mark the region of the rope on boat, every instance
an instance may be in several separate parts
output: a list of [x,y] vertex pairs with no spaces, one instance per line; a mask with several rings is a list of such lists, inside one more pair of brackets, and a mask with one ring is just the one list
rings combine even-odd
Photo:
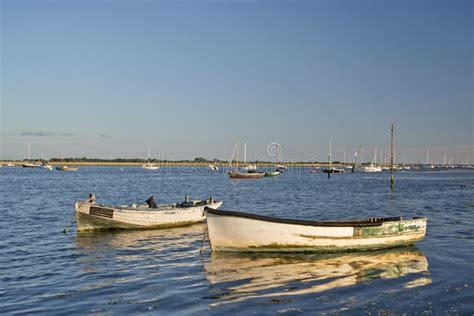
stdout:
[[65,234],[67,234],[71,225],[75,222],[75,219],[73,219],[68,225],[64,227],[63,232]]
[[203,252],[203,249],[206,239],[209,239],[205,237],[208,237],[208,228],[207,226],[204,232],[202,241],[201,243],[200,252],[201,256]]

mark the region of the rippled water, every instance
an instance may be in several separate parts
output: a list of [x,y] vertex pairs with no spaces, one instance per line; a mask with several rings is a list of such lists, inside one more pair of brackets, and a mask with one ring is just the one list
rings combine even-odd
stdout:
[[[138,168],[88,167],[75,172],[63,172],[14,168],[0,168],[0,313],[55,314],[63,313],[98,314],[137,313],[221,314],[234,313],[239,314],[358,313],[463,314],[474,314],[474,171],[405,172],[396,174],[396,190],[390,193],[388,174],[334,174],[330,180],[323,174],[310,174],[305,170],[294,170],[280,177],[255,180],[231,181],[223,173],[215,174],[193,168],[164,168],[156,173]],[[73,202],[86,197],[91,192],[95,192],[100,203],[123,204],[143,201],[152,194],[159,203],[177,202],[187,195],[196,198],[213,197],[224,200],[223,209],[248,211],[262,214],[305,219],[332,219],[374,216],[425,216],[429,218],[427,238],[416,246],[373,252],[325,255],[229,254],[210,253],[206,246],[204,256],[199,253],[205,225],[200,224],[183,228],[147,231],[104,232],[77,234],[75,230]],[[63,234],[64,227],[69,227],[69,233]]]

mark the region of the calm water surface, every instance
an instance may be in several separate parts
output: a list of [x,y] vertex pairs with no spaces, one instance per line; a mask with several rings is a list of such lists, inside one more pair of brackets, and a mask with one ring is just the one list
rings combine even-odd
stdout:
[[[3,167],[0,173],[0,313],[49,314],[97,314],[101,315],[130,313],[229,314],[279,314],[290,315],[303,313],[374,314],[384,313],[473,315],[474,308],[474,171],[413,171],[396,174],[396,190],[390,193],[387,174],[334,174],[330,180],[323,174],[310,174],[305,170],[294,170],[280,177],[257,180],[231,181],[225,175],[192,168],[164,168],[156,173],[138,168],[88,167],[75,172],[64,172]],[[99,203],[122,204],[141,202],[153,194],[158,203],[178,202],[186,195],[196,198],[212,197],[224,200],[223,209],[249,211],[261,214],[304,219],[332,219],[374,216],[425,216],[429,218],[427,238],[415,246],[383,251],[344,254],[264,255],[209,254],[208,246],[204,256],[199,252],[205,225],[200,224],[183,228],[148,231],[129,231],[76,234],[75,229],[73,202],[85,198],[91,192],[95,192]],[[68,234],[62,233],[65,227],[69,228]]]

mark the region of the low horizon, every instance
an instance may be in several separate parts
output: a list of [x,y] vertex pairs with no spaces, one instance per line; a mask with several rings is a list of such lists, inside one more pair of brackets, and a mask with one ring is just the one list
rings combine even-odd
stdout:
[[[390,162],[390,150],[375,147],[370,149],[361,147],[352,151],[339,150],[336,148],[332,148],[331,156],[331,160],[335,162],[346,163],[351,163],[356,160],[360,163],[368,163],[376,161],[377,163],[386,164]],[[99,160],[109,161],[118,160],[129,160],[144,161],[149,157],[127,156],[116,156],[106,157],[79,155],[75,156],[62,154],[58,155],[45,155],[45,152],[33,154],[32,148],[34,148],[33,144],[30,144],[30,158],[27,153],[24,157],[6,159],[1,157],[0,161],[16,161],[39,160],[66,160],[70,159],[77,160],[83,159],[100,161]],[[412,161],[406,160],[404,156],[401,158],[397,156],[397,149],[394,153],[394,164],[436,164],[440,165],[455,164],[474,164],[469,159],[463,160],[451,155],[445,154],[439,157],[431,152],[428,148],[425,152],[426,156],[425,161]],[[161,152],[156,155],[150,155],[150,160],[157,161],[184,162],[192,162],[196,160],[203,159],[207,161],[217,161],[228,162],[235,159],[234,155],[232,160],[230,154],[229,157],[209,157],[197,155],[193,157],[171,158]],[[256,162],[254,161],[269,162],[275,162],[275,153],[270,151],[267,145],[267,151],[263,156],[255,155],[249,156],[245,159],[241,151],[239,155],[239,161]],[[303,159],[282,157],[278,160],[283,163],[302,163],[321,162],[323,163],[328,161],[328,154],[325,156],[320,154],[321,158],[311,157]],[[276,144],[274,141],[268,145]]]

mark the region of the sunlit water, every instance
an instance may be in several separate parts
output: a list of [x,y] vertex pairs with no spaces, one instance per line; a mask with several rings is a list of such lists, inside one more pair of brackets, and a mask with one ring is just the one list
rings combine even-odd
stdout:
[[[379,314],[385,312],[419,314],[474,314],[474,171],[412,171],[396,174],[396,189],[390,192],[388,174],[334,174],[330,180],[323,174],[310,174],[304,169],[291,171],[277,178],[231,181],[222,173],[211,173],[193,168],[163,168],[159,171],[148,171],[137,168],[81,168],[77,173],[4,167],[0,169],[0,313],[79,314],[116,314],[121,313],[238,314],[359,313]],[[202,256],[200,250],[205,224],[176,229],[76,234],[75,228],[73,202],[84,198],[91,192],[96,192],[99,203],[122,204],[140,202],[153,195],[158,203],[176,202],[188,195],[194,198],[214,197],[225,201],[222,209],[246,211],[275,216],[305,219],[333,219],[375,216],[425,216],[429,218],[427,238],[416,246],[383,251],[344,254],[264,255],[211,253],[206,245]]]

